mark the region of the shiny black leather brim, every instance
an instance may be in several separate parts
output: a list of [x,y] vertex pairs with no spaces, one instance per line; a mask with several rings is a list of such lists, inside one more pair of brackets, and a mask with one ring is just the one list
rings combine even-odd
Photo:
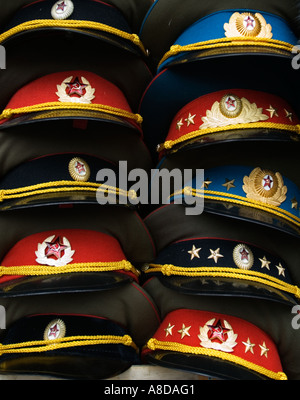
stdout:
[[244,280],[236,279],[207,277],[201,278],[195,277],[191,278],[187,277],[162,277],[158,277],[162,284],[171,289],[184,294],[200,296],[219,296],[221,301],[223,297],[236,297],[237,299],[241,297],[253,298],[278,302],[285,304],[292,307],[298,303],[295,297],[289,294],[266,285]]
[[123,273],[113,272],[90,272],[59,274],[55,274],[55,268],[52,275],[35,277],[31,276],[14,279],[0,284],[0,298],[7,297],[25,296],[34,295],[65,293],[72,293],[98,291],[114,289],[133,281],[132,277]]
[[145,356],[145,360],[149,363],[163,367],[177,370],[186,371],[205,376],[210,378],[224,380],[264,380],[266,378],[241,366],[212,357],[195,355],[191,354],[159,350],[149,353]]

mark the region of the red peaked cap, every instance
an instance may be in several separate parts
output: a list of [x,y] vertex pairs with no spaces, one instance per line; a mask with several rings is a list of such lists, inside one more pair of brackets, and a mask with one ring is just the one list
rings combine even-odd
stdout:
[[[117,239],[107,234],[95,231],[76,229],[59,230],[47,231],[34,234],[22,239],[13,246],[4,257],[1,264],[3,268],[7,268],[8,271],[10,267],[28,266],[30,275],[30,265],[39,267],[48,266],[51,264],[43,264],[42,260],[56,260],[60,257],[62,263],[68,266],[72,269],[72,264],[83,263],[95,263],[99,266],[104,263],[110,263],[127,262],[126,257]],[[5,271],[0,278],[0,283],[2,283],[19,278],[25,275],[5,275]],[[121,266],[118,271],[129,275],[137,281],[137,277],[133,272],[121,270]],[[52,266],[53,270],[53,275],[58,272],[58,266]],[[69,249],[67,255],[65,251]],[[66,238],[68,242],[63,239]],[[63,257],[65,257],[65,263]]]
[[[46,75],[35,80],[27,84],[18,90],[12,97],[3,111],[1,124],[12,117],[11,111],[16,110],[15,115],[18,115],[17,110],[21,108],[39,106],[39,111],[43,111],[47,110],[47,103],[57,103],[57,111],[63,107],[65,101],[67,104],[65,109],[68,109],[68,105],[75,98],[82,101],[74,102],[74,106],[80,110],[93,110],[94,105],[99,106],[109,107],[137,116],[136,114],[132,114],[132,111],[124,94],[117,86],[94,73],[80,70],[76,71],[65,71]],[[124,117],[124,118],[138,129],[138,125],[133,119]],[[111,111],[111,114],[118,117],[123,117],[118,112]],[[61,94],[65,96],[63,100],[59,100]],[[28,113],[37,111],[36,109],[32,110],[28,109]],[[55,104],[54,104],[52,110],[56,110]],[[22,112],[26,114],[26,109]]]
[[[144,349],[144,355],[155,350],[165,350],[209,356],[219,358],[245,367],[272,378],[279,379],[287,379],[282,370],[281,361],[275,344],[269,335],[256,326],[242,319],[232,316],[206,311],[182,309],[170,312],[166,317],[152,338],[148,341],[147,348]],[[201,366],[201,360],[198,365]]]

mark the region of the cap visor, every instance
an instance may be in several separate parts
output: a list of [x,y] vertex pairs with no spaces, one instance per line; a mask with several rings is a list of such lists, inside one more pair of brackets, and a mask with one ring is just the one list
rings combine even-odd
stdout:
[[[31,208],[35,207],[56,205],[57,206],[80,204],[93,204],[101,206],[106,204],[114,206],[123,206],[135,207],[130,205],[129,201],[125,199],[126,203],[119,204],[118,196],[110,195],[106,196],[104,193],[102,198],[102,192],[91,192],[77,191],[71,192],[65,191],[58,193],[50,193],[32,196],[24,197],[20,199],[14,200],[8,200],[3,202],[0,206],[0,210],[4,211],[9,210],[14,210],[24,208]],[[103,205],[98,200],[99,198],[103,199]]]
[[134,122],[130,123],[129,121],[119,117],[109,114],[97,111],[83,110],[76,110],[64,109],[66,110],[45,111],[25,114],[20,116],[18,116],[6,121],[0,125],[1,130],[9,127],[37,122],[42,121],[60,120],[64,119],[71,120],[83,120],[101,122],[105,122],[114,123],[126,127],[134,129],[135,128],[140,134],[140,130]]
[[[275,62],[278,57],[285,59],[290,63],[291,63],[293,55],[288,51],[283,50],[270,47],[258,46],[255,45],[251,46],[230,46],[208,49],[200,51],[194,51],[181,53],[168,59],[162,64],[161,68],[167,68],[185,63],[193,62],[198,61],[202,59],[217,59],[229,56],[260,56],[275,57]],[[234,64],[234,59],[232,61]]]
[[205,210],[209,213],[217,214],[222,215],[226,217],[238,219],[255,223],[259,225],[270,227],[288,234],[296,237],[300,239],[300,228],[291,222],[277,216],[264,211],[245,206],[240,205],[232,203],[227,203],[224,201],[217,201],[209,200],[205,199]]
[[36,277],[24,277],[5,282],[0,285],[0,297],[10,297],[34,295],[38,295],[60,293],[67,293],[86,292],[107,290],[117,288],[133,281],[133,277],[124,273],[112,272],[90,272],[59,274],[55,274],[55,268],[52,275]]
[[[34,355],[25,355],[19,356],[7,354],[1,356],[0,369],[0,374],[17,374],[56,377],[62,379],[77,379],[84,380],[107,379],[123,373],[132,366],[134,362],[131,362],[117,358],[110,357],[107,355],[99,357],[99,355],[93,356],[87,356],[75,354],[71,355],[61,355],[57,354],[51,357],[38,353]],[[135,351],[129,348],[124,350],[122,345],[114,345],[116,353],[132,353]],[[110,350],[107,345],[103,350]]]
[[278,144],[289,142],[295,144],[300,143],[300,136],[294,132],[272,129],[262,128],[260,129],[234,129],[229,131],[210,133],[191,140],[185,141],[174,146],[171,150],[167,150],[167,153],[171,153],[180,151],[197,149],[210,146],[215,144],[230,143],[236,144],[234,143],[241,141],[249,143],[250,142],[270,142]]
[[206,376],[210,378],[225,380],[262,380],[266,378],[241,366],[235,365],[212,357],[195,355],[176,352],[164,351],[154,351],[144,356],[147,362],[155,365],[178,370],[187,371]]
[[228,296],[233,297],[241,297],[254,298],[279,302],[292,306],[296,305],[297,301],[293,296],[275,289],[269,286],[244,280],[236,279],[221,278],[215,279],[212,277],[199,278],[195,277],[191,278],[185,277],[159,277],[160,281],[167,287],[183,294],[205,296],[207,295],[224,297]]

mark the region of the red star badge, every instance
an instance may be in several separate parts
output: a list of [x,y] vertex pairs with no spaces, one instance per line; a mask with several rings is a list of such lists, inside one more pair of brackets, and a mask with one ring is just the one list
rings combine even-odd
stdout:
[[56,323],[54,326],[50,328],[50,331],[48,337],[49,335],[49,339],[51,336],[55,336],[53,337],[56,338],[57,334],[59,331],[58,325]]
[[245,248],[244,248],[240,251],[241,259],[242,260],[247,260],[248,262],[249,257],[249,253],[247,252]]
[[231,329],[228,329],[222,326],[220,318],[215,325],[207,325],[209,329],[209,338],[210,340],[217,339],[221,341],[222,343],[226,341],[225,334]]
[[264,187],[266,187],[270,189],[271,189],[273,181],[270,175],[269,175],[265,177],[264,180]]
[[236,108],[236,100],[234,98],[228,97],[227,101],[226,99],[226,104],[228,109],[232,108]]
[[246,24],[246,28],[250,27],[253,28],[254,28],[254,19],[249,16],[248,17],[244,19],[244,21]]
[[77,169],[78,174],[82,174],[86,172],[86,169],[84,164],[78,161],[77,160],[75,167],[76,171]]
[[56,11],[60,10],[64,11],[65,7],[67,6],[63,0],[62,2],[57,4],[57,6]]
[[46,242],[47,247],[45,251],[45,254],[48,259],[51,256],[53,256],[57,258],[58,259],[60,259],[62,255],[62,253],[68,246],[63,245],[63,244],[60,237],[57,237],[56,239],[51,242]]
[[80,82],[77,76],[73,81],[73,82],[66,83],[67,87],[67,89],[66,91],[69,96],[77,96],[81,97],[84,96],[85,92],[85,88],[87,87],[87,84],[80,83]]

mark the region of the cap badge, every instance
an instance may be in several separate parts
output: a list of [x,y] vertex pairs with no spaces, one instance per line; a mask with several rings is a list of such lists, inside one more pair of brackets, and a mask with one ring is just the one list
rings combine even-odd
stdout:
[[253,265],[254,261],[254,257],[252,252],[250,248],[247,246],[243,244],[239,244],[234,248],[233,253],[233,258],[235,263],[240,269],[247,270],[251,269]]
[[66,328],[65,324],[61,319],[57,319],[50,322],[45,329],[44,334],[44,340],[53,340],[57,339],[62,338],[65,336],[66,332]]
[[287,188],[284,184],[283,178],[280,173],[267,170],[263,170],[259,168],[255,168],[250,174],[249,176],[245,176],[243,180],[244,184],[243,189],[247,196],[247,198],[258,201],[275,206],[280,206],[286,199]]
[[203,124],[198,128],[201,129],[224,127],[230,125],[252,123],[266,120],[270,119],[268,115],[263,114],[263,109],[257,107],[256,103],[251,103],[245,98],[239,98],[238,96],[229,93],[223,96],[219,103],[217,100],[213,105],[211,109],[206,111],[206,116],[202,118]]
[[62,238],[58,236],[52,235],[44,240],[42,244],[38,243],[38,249],[35,253],[37,257],[36,262],[42,265],[55,266],[55,267],[64,266],[68,264],[73,260],[72,257],[74,255],[75,251],[71,249],[71,245],[67,238],[63,237]]
[[221,112],[225,117],[229,118],[233,118],[237,117],[241,114],[243,106],[241,100],[238,96],[232,95],[228,94],[230,95],[225,95],[221,100],[219,107]]
[[57,91],[56,93],[59,98],[59,101],[64,102],[81,103],[86,104],[90,104],[95,97],[94,95],[95,91],[91,86],[89,82],[85,77],[81,77],[81,82],[77,76],[73,80],[73,76],[70,76],[63,81],[61,85],[57,85]]
[[200,345],[206,348],[218,350],[225,352],[232,352],[234,348],[237,344],[236,340],[238,335],[234,333],[230,324],[225,320],[223,322],[219,319],[217,320],[214,318],[205,323],[204,327],[200,327],[200,334],[197,336],[200,340]]
[[58,20],[62,20],[66,19],[71,16],[74,10],[74,5],[72,1],[70,0],[66,0],[62,1],[57,1],[53,6],[51,10],[51,15],[53,19]]
[[68,165],[69,172],[72,178],[76,181],[84,181],[84,182],[88,181],[88,180],[90,176],[90,169],[88,165],[83,159],[75,157],[69,162],[69,167]]
[[231,17],[228,23],[224,23],[225,37],[255,37],[271,39],[273,37],[272,30],[272,26],[266,22],[265,18],[259,13],[254,14],[249,12],[240,13],[236,11]]

